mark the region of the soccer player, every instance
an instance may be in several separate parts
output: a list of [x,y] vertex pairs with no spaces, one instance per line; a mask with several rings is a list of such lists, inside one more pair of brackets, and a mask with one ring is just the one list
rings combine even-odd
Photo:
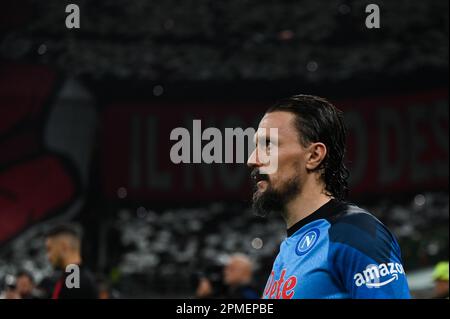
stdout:
[[[273,211],[281,214],[287,224],[287,237],[282,243],[263,293],[263,298],[411,298],[398,244],[393,234],[372,214],[346,201],[348,171],[344,164],[346,130],[342,112],[325,99],[308,95],[297,95],[274,104],[266,113],[258,125],[267,134],[257,132],[255,149],[248,159],[248,164],[252,169],[252,179],[255,184],[255,191],[253,195],[253,209],[259,215],[264,216]],[[266,174],[260,171],[269,163],[261,161],[260,152],[270,153],[276,149],[278,153],[278,167],[275,173]],[[278,128],[278,136],[270,136],[270,128]]]

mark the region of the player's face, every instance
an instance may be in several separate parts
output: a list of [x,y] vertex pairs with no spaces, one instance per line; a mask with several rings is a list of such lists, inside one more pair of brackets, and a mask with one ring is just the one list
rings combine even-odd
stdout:
[[271,211],[283,211],[287,203],[301,191],[301,183],[306,172],[305,165],[305,157],[306,151],[300,143],[298,132],[294,125],[295,114],[280,111],[265,114],[258,126],[268,133],[270,128],[278,128],[277,144],[278,156],[278,168],[274,173],[266,174],[261,174],[261,169],[270,163],[263,164],[258,155],[258,150],[262,149],[257,145],[265,140],[259,136],[255,139],[257,143],[255,151],[250,156],[247,163],[249,167],[253,168],[252,175],[252,180],[255,185],[255,190],[253,196],[253,207],[256,213],[263,216],[267,215]]
[[54,268],[61,268],[62,266],[63,242],[59,239],[61,238],[47,238],[46,242],[46,246],[47,258]]

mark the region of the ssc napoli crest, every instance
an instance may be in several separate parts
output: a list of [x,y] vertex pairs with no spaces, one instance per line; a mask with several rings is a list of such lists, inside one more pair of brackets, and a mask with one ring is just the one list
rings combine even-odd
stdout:
[[296,254],[300,256],[304,255],[305,254],[311,250],[316,243],[319,237],[320,233],[320,232],[317,228],[313,228],[304,234],[299,240],[296,247]]

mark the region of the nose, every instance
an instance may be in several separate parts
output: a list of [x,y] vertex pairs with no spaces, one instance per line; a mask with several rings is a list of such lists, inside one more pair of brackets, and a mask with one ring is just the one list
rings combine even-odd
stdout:
[[249,157],[247,161],[247,166],[251,168],[260,167],[261,165],[261,164],[258,159],[257,148],[255,148]]

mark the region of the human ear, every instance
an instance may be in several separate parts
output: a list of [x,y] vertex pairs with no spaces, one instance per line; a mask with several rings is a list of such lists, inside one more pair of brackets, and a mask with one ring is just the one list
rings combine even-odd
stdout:
[[318,168],[325,157],[327,153],[327,149],[325,145],[325,144],[319,142],[317,143],[313,143],[307,148],[309,149],[306,164],[306,168],[309,170],[314,170]]

